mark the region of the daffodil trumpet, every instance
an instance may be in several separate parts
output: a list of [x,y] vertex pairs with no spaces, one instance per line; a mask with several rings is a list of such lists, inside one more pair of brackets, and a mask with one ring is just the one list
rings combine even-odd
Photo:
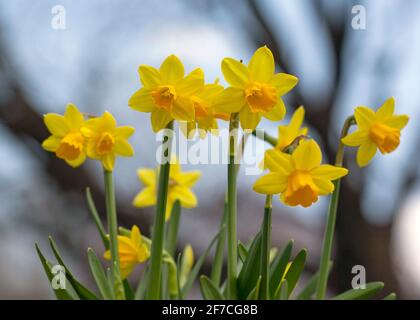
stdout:
[[[329,266],[331,262],[331,256],[334,234],[337,212],[341,179],[334,180],[334,190],[331,197],[328,211],[326,227],[324,234],[319,271],[319,277],[316,292],[316,299],[320,300],[325,298],[327,287],[329,271]],[[343,166],[344,150],[345,146],[342,140],[348,133],[351,126],[355,124],[355,120],[354,116],[350,116],[345,121],[342,130],[336,155],[335,165],[339,167]]]
[[[162,159],[163,163],[160,165],[157,195],[157,201],[154,220],[153,229],[151,252],[150,271],[149,286],[147,294],[147,299],[156,300],[160,298],[160,294],[162,270],[162,252],[164,245],[164,238],[166,210],[169,184],[171,151],[172,139],[172,135],[165,135],[163,143],[167,148],[162,149]],[[172,131],[173,125],[173,121],[170,121],[166,128]]]

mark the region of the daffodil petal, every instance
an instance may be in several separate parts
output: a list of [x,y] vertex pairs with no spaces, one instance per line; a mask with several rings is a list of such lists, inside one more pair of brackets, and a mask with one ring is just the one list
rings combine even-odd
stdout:
[[368,134],[369,134],[368,130],[358,130],[346,136],[341,140],[344,145],[355,147],[360,145],[368,139]]
[[174,84],[178,81],[184,77],[184,67],[182,63],[179,59],[179,58],[174,55],[170,55],[165,59],[160,68],[160,72],[162,79],[162,81],[166,84]]
[[121,263],[120,265],[121,273],[121,277],[122,279],[126,279],[133,271],[136,265],[136,263],[128,262],[130,263]]
[[185,96],[189,96],[193,95],[203,88],[204,84],[204,73],[202,69],[198,68],[194,70],[184,78],[177,83],[176,87],[176,91],[178,95]]
[[277,73],[271,78],[270,83],[272,85],[276,87],[278,95],[282,96],[294,88],[298,82],[298,78],[292,75],[284,73]]
[[272,121],[279,121],[283,119],[286,113],[286,108],[282,99],[280,98],[278,103],[268,112],[263,114],[264,117]]
[[409,120],[409,117],[406,115],[394,115],[384,121],[385,124],[391,127],[396,128],[401,130],[402,129],[406,126]]
[[137,194],[133,200],[133,205],[136,207],[144,207],[151,206],[155,205],[157,201],[155,189],[151,187],[146,187]]
[[70,166],[74,168],[78,167],[83,164],[86,159],[86,154],[84,153],[80,153],[80,155],[74,160],[66,160],[66,161]]
[[115,131],[115,134],[117,138],[122,138],[127,139],[134,134],[135,130],[135,128],[130,126],[119,126],[121,127],[117,127]]
[[289,126],[292,130],[299,131],[299,130],[302,125],[304,118],[305,114],[305,110],[303,106],[300,106],[300,107],[296,109],[292,116],[290,121]]
[[103,117],[103,119],[102,123],[106,129],[110,131],[114,131],[114,130],[116,126],[116,121],[114,117],[110,112],[106,111],[105,111],[102,117]]
[[159,72],[156,68],[149,66],[145,65],[141,65],[138,69],[139,77],[140,75],[140,80],[144,87],[148,89],[152,89],[155,88],[160,85],[162,81],[161,76]]
[[375,112],[372,110],[366,107],[362,106],[355,108],[355,112],[354,114],[358,127],[363,130],[368,129],[369,129],[375,117]]
[[248,69],[245,65],[238,61],[234,59],[230,58],[224,58],[221,65],[222,72],[226,81],[233,87],[244,88],[249,81],[249,73]]
[[250,78],[254,81],[263,82],[268,82],[272,77],[274,73],[275,68],[274,59],[273,55],[271,51],[266,45],[256,50],[250,61],[248,66]]
[[152,112],[156,107],[153,101],[152,95],[151,94],[151,90],[147,88],[141,88],[141,89],[135,92],[130,98],[128,104],[132,109],[142,112]]
[[188,188],[184,186],[175,186],[171,191],[171,192],[173,199],[181,200],[180,201],[182,206],[186,208],[193,208],[197,206],[197,199],[194,193]]
[[166,127],[169,122],[173,120],[173,118],[170,113],[166,110],[162,109],[155,109],[151,114],[151,122],[153,131],[156,133]]
[[319,146],[315,141],[311,139],[312,140],[303,141],[295,150],[292,155],[292,156],[296,169],[301,170],[310,170],[320,165],[322,158],[322,154]]
[[180,121],[194,121],[195,117],[195,110],[194,106],[189,98],[185,97],[178,97],[174,102],[171,110],[171,114],[174,119]]
[[42,146],[46,151],[55,152],[60,144],[61,140],[61,138],[53,135],[53,136],[48,137],[47,139],[43,141]]
[[282,174],[287,175],[289,174],[294,170],[292,156],[275,149],[270,149],[265,152],[264,159],[264,168],[268,168],[270,171],[284,173]]
[[320,195],[326,195],[331,194],[334,190],[334,184],[329,180],[325,179],[315,178],[313,180],[315,184],[318,188],[318,191]]
[[393,97],[387,99],[383,105],[377,110],[376,115],[376,120],[385,120],[392,116],[394,112],[395,105],[395,101]]
[[186,187],[192,187],[197,181],[200,177],[201,176],[201,172],[199,171],[192,171],[188,172],[180,173],[179,174],[177,178],[178,182]]
[[130,237],[133,244],[140,245],[141,243],[141,234],[139,228],[135,225],[133,225],[131,231]]
[[128,157],[130,157],[134,155],[134,150],[130,143],[125,139],[116,139],[116,141],[113,149],[115,153],[121,156]]
[[216,112],[235,113],[240,111],[244,106],[246,102],[244,92],[241,88],[228,87],[220,93],[217,97],[214,102],[213,107]]
[[261,114],[252,112],[250,108],[246,106],[240,110],[239,114],[239,118],[242,129],[244,129],[255,130],[259,123],[261,119]]
[[253,190],[258,193],[265,194],[270,194],[270,195],[282,193],[286,189],[287,183],[287,176],[284,175],[277,172],[271,172],[259,178],[255,183],[253,187]]
[[141,168],[143,169],[137,169],[137,175],[140,181],[141,181],[147,186],[153,186],[157,183],[156,170],[152,169]]
[[112,153],[110,153],[103,156],[101,160],[103,165],[106,170],[111,171],[113,170],[115,163],[115,155]]
[[70,128],[69,128],[67,123],[65,120],[64,116],[57,114],[53,113],[49,113],[45,115],[44,116],[44,122],[51,134],[58,136],[63,136],[67,134],[69,132]]
[[375,155],[377,151],[377,146],[372,141],[368,140],[361,144],[357,152],[357,162],[360,167],[363,167],[367,165]]
[[75,105],[71,103],[67,105],[66,110],[64,114],[64,117],[70,128],[74,129],[78,129],[83,125],[84,121],[84,117],[83,115],[78,109]]
[[330,165],[324,164],[326,165],[321,165],[311,170],[311,175],[315,178],[331,180],[335,180],[340,178],[343,177],[348,174],[348,170],[346,168]]

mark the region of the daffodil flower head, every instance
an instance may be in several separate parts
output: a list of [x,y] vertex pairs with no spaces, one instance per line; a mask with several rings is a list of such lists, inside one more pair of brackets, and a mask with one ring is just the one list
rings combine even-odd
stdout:
[[[196,196],[191,190],[201,175],[201,171],[182,172],[182,169],[178,159],[173,155],[171,162],[166,210],[165,218],[168,220],[171,214],[172,208],[177,199],[179,200],[182,207],[187,208],[192,208],[196,207],[198,202]],[[140,168],[137,172],[139,180],[146,186],[137,194],[133,201],[133,205],[137,207],[155,206],[157,202],[157,185],[158,169]]]
[[215,108],[217,112],[234,113],[239,112],[239,117],[242,129],[255,130],[262,117],[266,118],[273,121],[278,121],[284,118],[286,111],[284,103],[281,97],[291,90],[297,84],[298,80],[295,76],[283,73],[275,73],[275,64],[273,55],[269,48],[265,46],[256,50],[247,67],[238,60],[230,58],[223,59],[221,67],[225,80],[231,85],[221,93],[215,103]]
[[189,138],[194,136],[197,130],[198,130],[200,138],[204,138],[209,131],[213,134],[218,134],[218,126],[217,119],[221,119],[227,121],[231,118],[229,113],[215,112],[213,105],[214,101],[223,90],[222,86],[216,83],[212,84],[207,84],[199,91],[190,98],[195,109],[195,121],[192,122],[182,123],[181,128],[183,133]]
[[[139,264],[145,262],[149,258],[150,254],[149,249],[142,239],[140,231],[138,227],[134,225],[131,230],[130,236],[120,235],[118,237],[118,252],[121,271],[121,275],[123,279],[127,278],[133,271],[135,267]],[[111,253],[108,249],[104,254],[104,258],[111,261]]]
[[68,104],[65,111],[64,116],[59,114],[51,113],[44,115],[44,122],[52,136],[43,141],[42,146],[45,150],[55,153],[57,157],[66,161],[71,167],[78,167],[86,160],[85,145],[85,140],[81,132],[81,129],[85,122],[83,115],[74,104]]
[[342,139],[343,144],[354,147],[359,147],[357,153],[357,162],[360,167],[366,166],[375,155],[378,149],[383,154],[387,154],[392,152],[399,146],[400,142],[401,130],[405,127],[409,120],[408,115],[394,115],[395,101],[391,96],[376,112],[369,108],[362,106],[355,108],[354,116],[358,127],[356,131],[348,135]]
[[190,97],[197,93],[204,85],[204,73],[199,67],[185,76],[184,67],[181,61],[175,55],[171,55],[164,60],[159,69],[145,65],[141,65],[138,70],[143,87],[132,95],[128,103],[130,107],[137,111],[151,113],[151,122],[153,131],[157,132],[165,127],[171,120],[188,121],[195,121],[195,109]]
[[88,156],[92,159],[101,161],[105,170],[112,171],[114,167],[116,156],[131,157],[134,153],[132,146],[128,143],[128,138],[134,133],[135,129],[129,126],[121,126],[117,127],[116,121],[112,114],[106,111],[102,116],[93,118],[86,121],[85,125],[81,129],[83,135],[87,142],[86,150]]
[[264,163],[270,172],[257,180],[253,187],[254,191],[264,194],[280,194],[281,201],[287,205],[292,206],[300,205],[307,208],[318,200],[319,195],[328,195],[334,191],[334,185],[331,181],[335,180],[347,175],[348,171],[347,169],[330,165],[325,165],[321,164],[322,158],[322,153],[317,143],[313,140],[306,140],[299,144],[291,155],[280,151],[276,149],[267,150],[264,159]]

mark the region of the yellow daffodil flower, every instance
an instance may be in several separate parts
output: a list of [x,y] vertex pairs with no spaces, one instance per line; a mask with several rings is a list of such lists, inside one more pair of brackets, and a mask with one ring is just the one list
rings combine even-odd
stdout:
[[115,118],[107,111],[101,116],[87,120],[81,131],[87,142],[86,150],[88,157],[102,162],[104,168],[109,171],[112,171],[114,167],[116,155],[127,157],[133,156],[134,150],[127,140],[134,133],[135,129],[129,126],[123,126],[117,127]]
[[259,178],[254,185],[254,191],[264,194],[281,194],[280,198],[283,203],[292,206],[300,205],[304,207],[308,207],[318,200],[318,195],[326,195],[332,193],[334,189],[334,184],[330,181],[335,180],[347,175],[348,171],[347,169],[330,165],[321,165],[322,157],[321,151],[317,143],[313,140],[305,140],[294,151],[291,155],[275,149],[269,150],[265,153],[264,161],[270,172],[266,175]]
[[234,113],[239,112],[239,117],[242,128],[254,130],[260,121],[262,116],[273,121],[278,121],[284,118],[286,111],[285,105],[281,97],[288,92],[297,84],[298,80],[295,76],[283,73],[279,73],[275,74],[275,64],[272,52],[265,46],[258,49],[254,54],[247,66],[236,60],[231,58],[227,58],[223,59],[221,67],[225,80],[231,85],[221,93],[215,103],[215,108],[217,112]]
[[227,121],[230,119],[230,115],[226,113],[215,112],[213,107],[213,103],[219,94],[223,91],[223,87],[217,83],[205,85],[202,89],[195,94],[196,95],[191,96],[191,100],[195,109],[195,121],[186,123],[187,129],[186,136],[189,137],[195,134],[195,130],[198,128],[199,134],[201,138],[204,138],[207,132],[217,133],[218,126],[217,119],[221,119]]
[[194,255],[192,246],[189,244],[187,244],[184,249],[183,252],[182,256],[180,269],[179,273],[180,277],[180,284],[181,288],[184,287],[192,268],[194,263]]
[[408,115],[394,115],[395,102],[393,98],[389,98],[376,112],[369,108],[362,106],[355,108],[354,114],[358,129],[354,132],[348,135],[342,139],[343,144],[354,147],[360,146],[357,152],[357,162],[360,167],[366,166],[374,156],[378,149],[383,154],[391,153],[399,146],[400,140],[401,130],[405,127],[409,120]]
[[[127,278],[133,271],[136,266],[141,263],[145,261],[149,258],[150,254],[149,249],[143,241],[140,231],[138,227],[134,225],[131,230],[131,233],[130,237],[123,235],[118,235],[118,251],[121,271],[121,275],[123,279]],[[111,261],[111,253],[108,249],[104,254],[104,258]]]
[[[166,211],[166,220],[169,220],[173,205],[177,199],[179,200],[182,207],[189,208],[193,208],[197,206],[197,199],[195,195],[191,190],[191,188],[196,182],[201,175],[200,171],[182,172],[180,162],[173,156],[171,163]],[[139,178],[145,186],[145,188],[139,192],[133,201],[133,205],[137,207],[144,207],[156,205],[157,199],[157,185],[158,169],[154,170],[155,169],[140,168],[137,172]]]
[[195,109],[190,97],[197,93],[204,85],[204,73],[199,67],[186,76],[184,76],[184,67],[181,61],[175,55],[171,55],[165,59],[159,69],[145,65],[141,65],[138,70],[143,87],[132,96],[129,101],[129,106],[134,109],[141,112],[151,112],[151,122],[154,132],[157,132],[165,127],[173,119],[181,121],[194,121],[195,117]]
[[65,111],[64,116],[53,113],[44,114],[44,121],[51,135],[42,143],[42,147],[46,150],[55,153],[57,157],[66,161],[70,166],[75,167],[79,166],[86,160],[85,145],[85,140],[81,133],[81,129],[85,122],[83,115],[74,104],[68,104]]

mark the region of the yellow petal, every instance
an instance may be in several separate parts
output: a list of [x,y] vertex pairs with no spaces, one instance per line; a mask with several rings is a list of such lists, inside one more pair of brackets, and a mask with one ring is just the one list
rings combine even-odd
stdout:
[[334,184],[329,180],[325,179],[315,178],[313,180],[315,184],[318,188],[318,191],[320,195],[326,195],[331,194],[334,190]]
[[84,122],[84,118],[82,114],[74,104],[70,103],[69,103],[66,108],[65,112],[64,117],[68,124],[70,128],[77,129],[78,129],[82,126]]
[[229,87],[221,92],[217,97],[214,102],[213,107],[216,112],[233,113],[239,112],[244,106],[246,102],[244,92],[245,91],[239,88]]
[[348,170],[346,168],[334,166],[332,165],[321,165],[311,170],[311,175],[315,178],[331,180],[335,180],[340,178],[343,177],[348,174]]
[[173,120],[172,116],[171,115],[167,110],[161,109],[155,109],[151,114],[151,122],[153,131],[156,133],[167,126],[168,123]]
[[86,159],[86,155],[85,153],[81,153],[78,158],[74,159],[76,160],[70,160],[72,161],[66,160],[66,161],[71,167],[75,168],[83,164]]
[[174,102],[171,110],[171,114],[174,119],[180,121],[194,121],[195,117],[195,110],[194,106],[191,101],[192,100],[187,97],[178,97]]
[[354,113],[357,124],[359,128],[363,130],[371,128],[370,127],[372,122],[374,121],[375,115],[374,111],[366,107],[362,106],[355,108],[355,113]]
[[115,163],[115,156],[113,153],[109,153],[102,157],[101,161],[103,165],[104,168],[109,171],[112,171],[114,167]]
[[253,190],[258,193],[267,194],[277,194],[281,193],[286,189],[287,183],[287,176],[284,175],[277,172],[271,172],[259,178],[255,183],[253,187]]
[[121,263],[120,267],[121,271],[121,275],[122,279],[126,279],[133,271],[136,265],[136,263],[130,262],[128,263]]
[[131,231],[130,237],[133,244],[138,245],[142,244],[141,243],[141,234],[139,228],[135,225],[133,225]]
[[310,170],[320,165],[322,158],[322,154],[320,148],[317,143],[313,140],[308,140],[302,142],[295,150],[292,155],[293,160],[295,165],[295,168],[299,170]]
[[100,120],[102,120],[101,123],[103,125],[103,129],[111,131],[115,131],[114,130],[116,126],[116,121],[114,117],[110,112],[106,111],[105,111],[102,116]]
[[181,173],[180,172],[177,178],[177,182],[182,185],[186,187],[192,187],[197,181],[200,177],[201,176],[201,172],[197,170],[198,171],[193,171]]
[[369,140],[360,145],[360,146],[357,152],[357,162],[360,167],[364,167],[365,166],[369,163],[376,153],[377,149],[377,146],[371,141]]
[[263,114],[264,117],[272,121],[279,121],[283,119],[286,113],[286,108],[282,99],[280,97],[279,101],[276,106],[272,107],[274,108],[268,112]]
[[128,157],[130,157],[134,155],[134,150],[133,148],[127,140],[119,138],[120,139],[116,139],[116,140],[113,150],[115,153],[121,156]]
[[115,131],[115,136],[118,138],[122,138],[127,139],[135,132],[135,128],[134,128],[130,126],[119,126],[121,127],[117,127]]
[[204,73],[202,69],[198,68],[194,70],[184,78],[181,80],[179,82],[176,86],[176,90],[177,94],[184,96],[190,96],[194,94],[204,87]]
[[402,129],[406,126],[409,120],[409,117],[406,115],[393,115],[385,121],[384,122],[385,124],[390,126],[391,127],[396,128],[401,130]]
[[161,76],[159,72],[156,68],[150,66],[144,65],[140,65],[138,71],[140,78],[141,82],[145,88],[152,89],[156,87],[161,84],[162,81]]
[[43,141],[42,146],[46,151],[55,152],[59,145],[61,141],[61,138],[56,136],[50,136],[45,140]]
[[226,81],[233,87],[244,88],[249,82],[249,73],[248,69],[245,65],[238,61],[234,59],[230,58],[224,58],[221,65],[222,72]]
[[253,113],[249,107],[245,105],[245,107],[241,109],[239,113],[239,117],[242,129],[246,129],[255,130],[258,125],[261,119],[261,114],[259,113]]
[[393,115],[395,106],[395,101],[393,97],[392,97],[385,101],[385,103],[377,110],[376,115],[376,119],[379,120],[385,120]]
[[360,145],[368,139],[368,130],[358,130],[346,136],[341,140],[344,145],[355,147]]
[[184,67],[182,63],[179,59],[179,58],[174,55],[169,55],[164,61],[160,67],[160,71],[163,83],[168,84],[174,84],[178,81],[184,77]]
[[141,89],[135,92],[130,98],[128,104],[132,109],[142,112],[151,112],[156,108],[152,98],[151,91],[150,89],[146,88],[141,88]]
[[147,186],[154,186],[156,183],[156,170],[152,169],[151,169],[141,168],[143,169],[138,169],[137,172],[138,178]]
[[65,120],[64,116],[57,114],[53,113],[49,113],[45,115],[44,116],[44,122],[51,134],[58,136],[62,136],[61,137],[65,135],[69,132],[69,128]]
[[298,107],[296,110],[293,114],[289,124],[289,127],[293,130],[298,131],[302,125],[304,118],[305,114],[305,110],[303,106]]
[[298,82],[298,78],[292,75],[284,73],[277,73],[271,78],[270,83],[270,84],[275,86],[277,90],[278,95],[281,96],[285,94],[294,88]]
[[151,206],[155,205],[157,201],[155,189],[151,187],[146,187],[138,193],[135,197],[132,202],[135,207],[144,207]]
[[285,175],[289,175],[294,169],[292,157],[291,155],[281,152],[278,150],[274,149],[270,149],[265,152],[264,159],[264,167],[267,168],[271,171],[275,172],[279,172]]
[[104,253],[104,259],[109,260],[111,260],[111,254],[110,250],[106,250]]
[[274,59],[273,55],[271,51],[266,45],[256,50],[250,61],[248,66],[250,77],[253,81],[262,82],[267,83],[273,76],[275,68]]
[[197,206],[197,199],[195,195],[189,188],[182,186],[175,186],[175,187],[171,189],[171,197],[174,199],[180,200],[182,207],[188,208],[192,208]]

